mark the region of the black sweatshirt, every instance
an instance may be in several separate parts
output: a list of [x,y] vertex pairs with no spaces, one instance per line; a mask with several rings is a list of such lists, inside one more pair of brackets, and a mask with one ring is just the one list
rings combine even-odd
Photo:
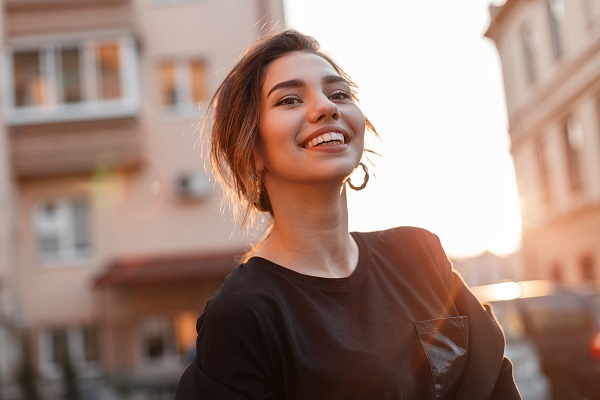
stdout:
[[325,278],[303,275],[259,257],[254,257],[234,270],[208,303],[198,321],[197,355],[181,377],[176,396],[176,400],[297,399],[521,399],[512,378],[512,365],[503,357],[504,337],[494,318],[475,298],[452,268],[436,236],[423,229],[404,227],[380,232],[352,233],[359,247],[359,261],[352,275],[344,278]]

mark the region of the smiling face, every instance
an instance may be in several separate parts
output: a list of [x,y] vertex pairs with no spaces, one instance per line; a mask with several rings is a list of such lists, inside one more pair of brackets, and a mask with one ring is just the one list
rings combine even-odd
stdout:
[[273,61],[267,67],[261,93],[259,112],[259,134],[254,153],[257,171],[261,172],[267,185],[281,183],[329,183],[342,185],[343,181],[356,167],[360,161],[364,147],[365,117],[353,100],[350,86],[336,71],[330,63],[318,55],[305,52],[292,52]]

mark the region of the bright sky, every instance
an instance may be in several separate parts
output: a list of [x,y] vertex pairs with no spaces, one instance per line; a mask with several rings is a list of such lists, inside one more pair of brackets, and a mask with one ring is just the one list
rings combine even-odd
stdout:
[[[315,37],[359,85],[359,95],[363,110],[377,129],[383,140],[372,145],[383,156],[372,159],[376,164],[367,188],[360,192],[350,191],[350,230],[375,230],[401,225],[412,225],[427,228],[439,236],[448,254],[455,257],[473,256],[486,250],[502,255],[515,251],[520,241],[520,214],[508,133],[500,64],[493,42],[483,36],[489,22],[488,0],[451,1],[442,0],[284,0],[286,21],[289,26]],[[360,183],[362,174],[353,180]]]

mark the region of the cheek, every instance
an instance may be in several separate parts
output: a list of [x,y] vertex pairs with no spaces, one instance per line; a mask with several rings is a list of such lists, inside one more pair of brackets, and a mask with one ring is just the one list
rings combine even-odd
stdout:
[[347,111],[346,118],[348,122],[352,128],[355,134],[356,138],[364,139],[365,132],[366,128],[366,121],[364,115],[358,106],[352,105],[350,109]]
[[299,128],[299,123],[292,113],[283,113],[273,112],[265,115],[265,118],[259,122],[259,134],[266,148],[285,146],[294,143],[293,140]]

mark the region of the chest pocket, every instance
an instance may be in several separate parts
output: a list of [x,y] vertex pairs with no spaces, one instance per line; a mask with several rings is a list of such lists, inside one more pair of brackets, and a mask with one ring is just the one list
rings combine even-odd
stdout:
[[468,339],[468,322],[466,316],[444,318],[414,322],[421,345],[428,360],[432,375],[435,399],[443,399],[450,398],[454,393],[464,373],[467,359]]

